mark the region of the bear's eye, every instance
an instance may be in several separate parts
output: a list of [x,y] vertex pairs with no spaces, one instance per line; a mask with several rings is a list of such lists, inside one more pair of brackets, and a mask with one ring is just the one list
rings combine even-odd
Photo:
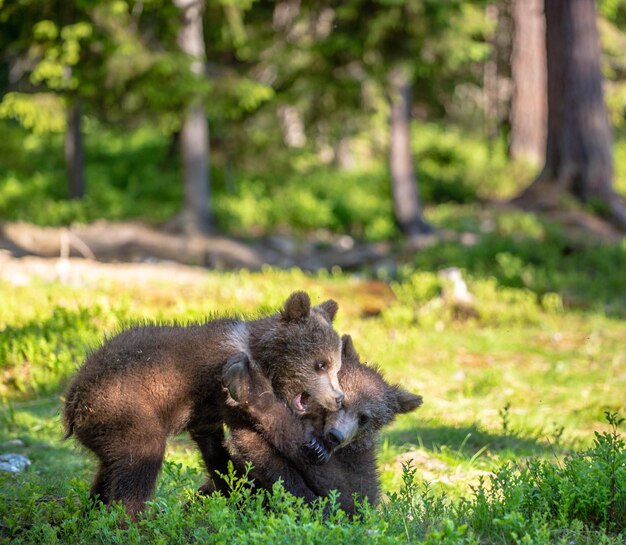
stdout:
[[324,361],[320,361],[322,360],[315,362],[315,369],[318,371],[325,371],[327,367],[327,363]]
[[359,425],[362,426],[363,426],[369,422],[370,418],[371,417],[367,414],[363,413],[359,415]]

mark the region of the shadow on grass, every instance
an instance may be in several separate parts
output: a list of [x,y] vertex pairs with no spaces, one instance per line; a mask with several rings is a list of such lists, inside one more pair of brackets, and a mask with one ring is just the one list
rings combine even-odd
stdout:
[[[57,497],[71,490],[76,478],[86,489],[92,481],[97,463],[96,456],[78,443],[74,436],[64,440],[64,430],[61,418],[63,401],[56,395],[23,402],[19,402],[0,405],[0,454],[9,453],[21,454],[29,458],[31,464],[26,471],[16,475],[0,473],[0,497],[18,493],[15,487],[19,487],[26,483],[36,484],[38,489],[45,494]],[[169,439],[168,445],[176,449],[196,451],[197,447],[187,434],[183,433]],[[159,479],[159,487],[173,479],[165,479],[163,474],[173,473],[167,468],[171,465],[176,472],[181,472],[176,463],[171,462],[172,452],[166,455],[163,473]],[[203,467],[191,469],[199,487],[206,478]]]
[[496,454],[502,458],[512,458],[551,453],[555,446],[551,447],[548,441],[539,436],[523,436],[515,434],[494,433],[483,430],[475,424],[457,427],[443,425],[406,427],[389,430],[381,435],[389,444],[398,446],[409,444],[418,446],[432,452],[439,453],[445,451],[453,453],[457,458],[470,460],[477,455],[485,451]]
[[56,495],[68,489],[69,483],[72,477],[90,479],[91,467],[88,456],[75,446],[72,440],[63,440],[64,431],[60,421],[61,401],[57,395],[31,401],[0,406],[0,453],[13,453],[25,455],[31,461],[31,465],[22,473],[15,475],[3,475],[0,481],[0,495],[9,495],[12,488],[26,482],[36,481],[44,491]]

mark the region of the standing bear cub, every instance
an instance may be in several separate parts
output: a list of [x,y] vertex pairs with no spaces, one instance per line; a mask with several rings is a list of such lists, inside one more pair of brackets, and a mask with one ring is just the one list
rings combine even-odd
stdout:
[[311,406],[305,415],[297,415],[272,394],[270,385],[262,375],[252,369],[245,354],[234,356],[224,368],[224,384],[229,393],[228,403],[240,410],[230,414],[227,423],[232,431],[227,443],[235,468],[242,473],[248,460],[254,465],[249,474],[258,488],[270,489],[275,482],[281,479],[286,490],[311,502],[320,497],[326,497],[333,488],[340,493],[339,504],[348,514],[355,511],[354,497],[376,504],[379,497],[379,481],[376,459],[378,435],[383,426],[391,422],[397,414],[413,411],[422,404],[422,397],[387,383],[377,370],[361,363],[349,335],[342,337],[342,365],[339,375],[339,382],[345,393],[343,408],[330,413],[320,406]]
[[75,435],[82,444],[98,456],[99,466],[91,487],[91,495],[106,503],[121,501],[131,516],[135,517],[152,493],[162,464],[167,437],[187,429],[200,450],[210,478],[200,491],[208,493],[223,485],[221,479],[212,480],[213,471],[226,472],[228,455],[224,447],[223,421],[230,410],[222,384],[222,367],[236,353],[245,353],[256,372],[265,378],[270,389],[297,414],[304,414],[313,402],[335,412],[345,398],[338,381],[338,374],[341,364],[341,341],[331,325],[338,306],[332,299],[312,308],[307,293],[295,292],[287,300],[279,313],[253,321],[225,318],[194,325],[143,325],[132,327],[105,341],[101,347],[89,355],[68,389],[63,417],[67,436]]

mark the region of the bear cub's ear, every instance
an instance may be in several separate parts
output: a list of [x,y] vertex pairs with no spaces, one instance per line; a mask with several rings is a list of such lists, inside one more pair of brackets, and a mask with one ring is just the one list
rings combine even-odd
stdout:
[[421,406],[423,402],[422,396],[416,395],[398,386],[391,387],[391,393],[394,399],[394,412],[397,414],[401,414],[410,412]]
[[346,334],[342,336],[341,340],[342,342],[342,361],[346,362],[355,361],[359,362],[359,355],[356,350],[353,343],[351,336]]
[[336,301],[330,299],[316,306],[315,309],[321,313],[327,320],[331,325],[338,310],[338,305]]
[[311,309],[311,303],[308,294],[302,291],[298,291],[293,293],[292,293],[286,301],[282,310],[281,311],[281,315],[283,319],[289,322],[296,322],[303,321],[309,317]]

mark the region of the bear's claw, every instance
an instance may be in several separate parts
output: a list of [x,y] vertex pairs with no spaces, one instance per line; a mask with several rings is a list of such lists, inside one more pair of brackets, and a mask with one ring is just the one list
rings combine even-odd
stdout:
[[329,451],[314,437],[313,437],[302,447],[308,459],[312,464],[317,465],[322,465],[326,464],[329,460],[331,455]]

